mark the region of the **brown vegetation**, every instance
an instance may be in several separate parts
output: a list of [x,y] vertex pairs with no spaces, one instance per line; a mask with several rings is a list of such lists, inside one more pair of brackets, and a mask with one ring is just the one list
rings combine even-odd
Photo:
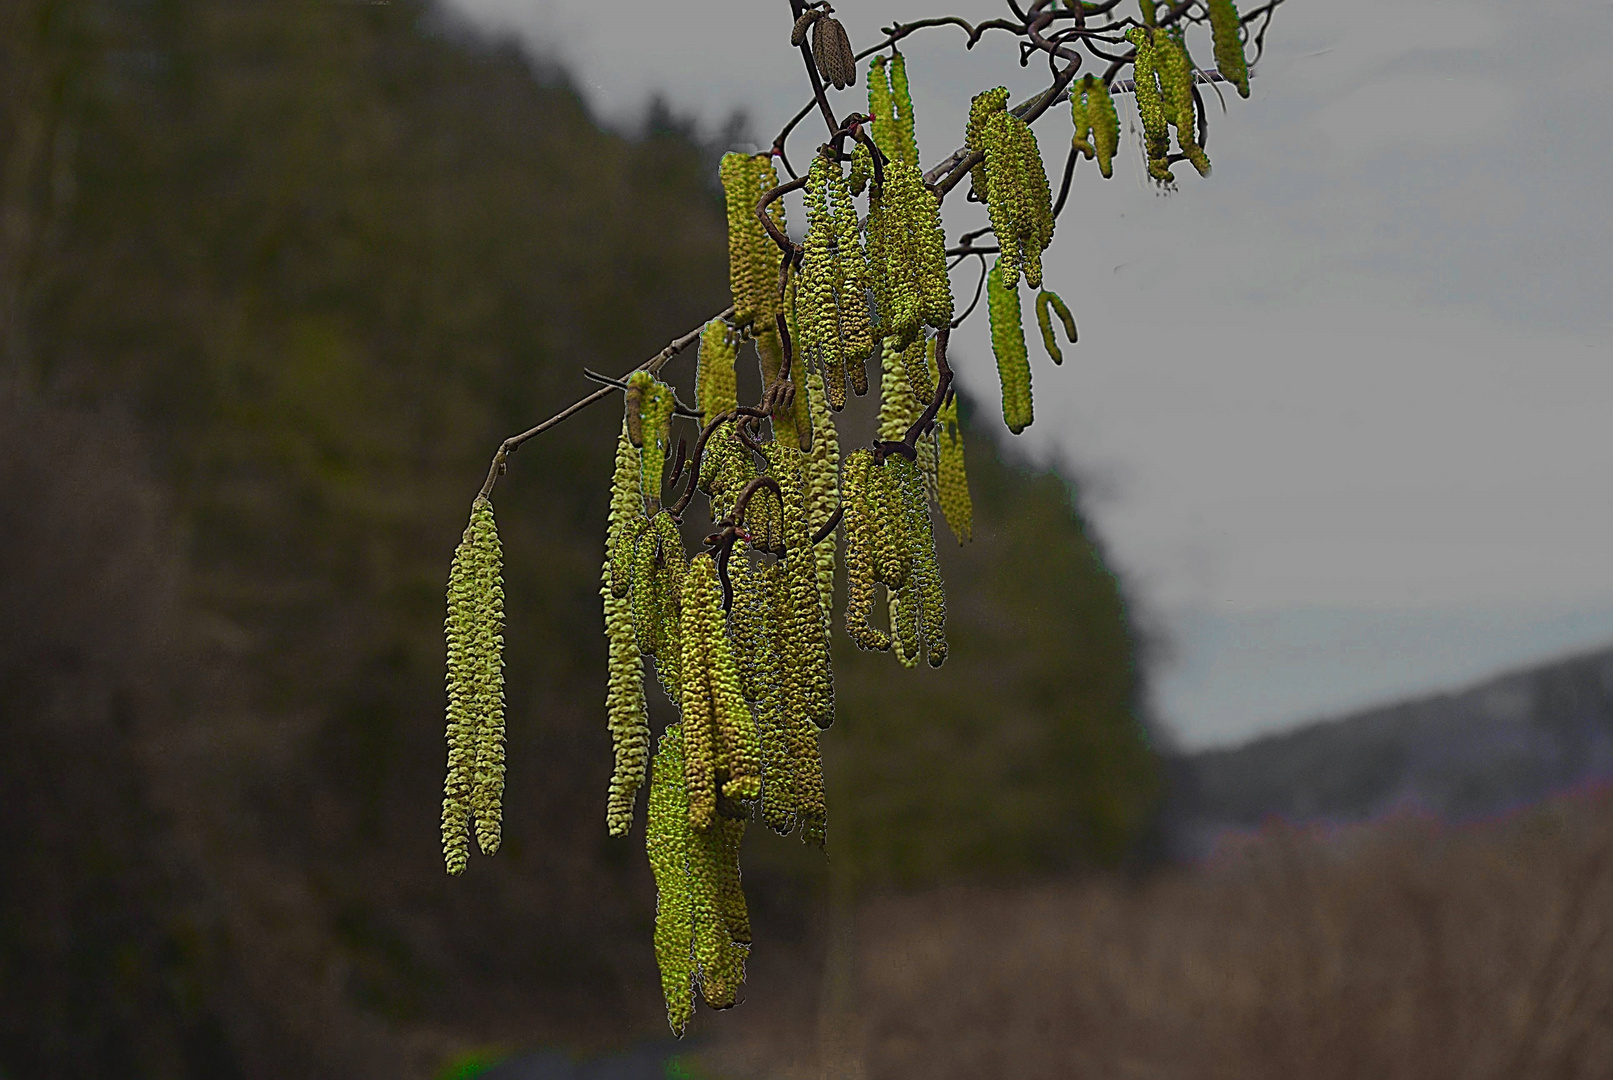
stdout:
[[[1606,1076],[1613,1065],[1613,794],[1557,801],[1512,819],[1460,830],[1409,817],[1335,834],[1275,828],[1224,849],[1207,866],[1131,880],[1109,877],[1024,890],[955,890],[884,899],[865,906],[858,921],[861,1055],[845,1073],[882,1078],[1081,1077],[1260,1078],[1529,1078]],[[818,1075],[809,1001],[756,1004],[769,1013],[729,1027],[711,1062],[732,1075]]]

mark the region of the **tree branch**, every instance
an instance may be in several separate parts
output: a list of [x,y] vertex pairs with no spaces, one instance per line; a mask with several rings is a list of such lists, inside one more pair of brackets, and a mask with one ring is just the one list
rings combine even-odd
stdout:
[[[589,406],[607,398],[619,388],[610,384],[579,400],[533,428],[504,440],[493,457],[488,473],[478,497],[489,498],[498,479],[506,471],[508,457],[527,441],[563,422]],[[645,370],[656,373],[671,359],[699,338],[705,326],[703,322],[700,326],[673,340],[657,354],[628,372],[629,376],[635,372]],[[731,304],[715,317],[726,318],[732,315],[734,310]]]

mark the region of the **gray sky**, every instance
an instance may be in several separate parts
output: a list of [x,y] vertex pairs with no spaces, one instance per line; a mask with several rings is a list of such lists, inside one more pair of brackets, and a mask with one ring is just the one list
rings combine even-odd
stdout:
[[[1250,99],[1212,107],[1209,180],[1179,166],[1180,191],[1165,198],[1141,182],[1135,135],[1127,131],[1113,181],[1083,165],[1048,260],[1047,280],[1073,307],[1083,338],[1055,370],[1031,343],[1038,422],[1021,438],[1036,455],[1060,455],[1086,483],[1089,511],[1148,615],[1173,643],[1155,693],[1160,711],[1187,746],[1226,743],[1306,718],[1473,678],[1500,667],[1613,640],[1613,370],[1609,342],[1609,137],[1613,3],[1582,0],[1528,6],[1484,0],[1289,0],[1274,23]],[[565,62],[606,122],[632,123],[653,91],[713,126],[740,107],[764,140],[803,102],[799,60],[787,49],[788,5],[764,0],[454,0],[478,21],[516,31],[536,52]],[[970,95],[1002,82],[1022,98],[1045,78],[1045,67],[1021,70],[1006,37],[965,54],[958,31],[938,28],[906,42],[922,156],[932,163],[956,146]],[[1002,9],[988,0],[846,0],[838,11],[859,48],[891,21],[948,12],[975,19]],[[967,385],[996,400],[984,318],[972,321],[955,346]],[[1051,172],[1061,166],[1071,123],[1060,108],[1037,125]],[[950,236],[984,215],[960,199],[946,205]],[[954,291],[971,294],[975,271],[960,267]],[[836,103],[843,113],[864,93],[858,86]]]

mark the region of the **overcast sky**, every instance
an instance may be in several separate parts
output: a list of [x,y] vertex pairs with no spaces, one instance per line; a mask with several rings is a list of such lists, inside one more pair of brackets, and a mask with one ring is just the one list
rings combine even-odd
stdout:
[[[1230,96],[1226,116],[1213,103],[1209,180],[1179,165],[1180,190],[1165,198],[1143,183],[1130,130],[1112,181],[1083,166],[1048,260],[1047,281],[1074,309],[1083,339],[1054,370],[1032,345],[1037,422],[1021,439],[1036,455],[1059,455],[1083,482],[1089,512],[1147,616],[1172,642],[1154,692],[1158,709],[1186,746],[1221,744],[1321,715],[1480,677],[1499,668],[1613,640],[1613,364],[1609,363],[1610,138],[1613,3],[1570,0],[1532,6],[1481,0],[1290,0],[1275,19],[1249,102]],[[454,0],[478,22],[515,31],[537,54],[564,62],[605,122],[631,126],[653,92],[712,127],[740,108],[764,142],[804,100],[784,0]],[[959,32],[942,27],[906,42],[922,157],[933,163],[957,145],[970,95],[1003,82],[1022,99],[1046,74],[1020,68],[1006,37],[964,53]],[[838,11],[859,48],[891,21],[947,12],[977,19],[1002,9],[988,0],[845,0]],[[964,381],[989,401],[997,396],[983,318],[955,342]],[[1060,167],[1071,129],[1067,110],[1055,109],[1037,127],[1050,171]],[[979,208],[948,200],[949,235],[974,224]],[[973,268],[959,269],[954,290],[972,293]],[[843,113],[865,92],[859,85],[837,101]],[[798,141],[799,161],[822,136]]]

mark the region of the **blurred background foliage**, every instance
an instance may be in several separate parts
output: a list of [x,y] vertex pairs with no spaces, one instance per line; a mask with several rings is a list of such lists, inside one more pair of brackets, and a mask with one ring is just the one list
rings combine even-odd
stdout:
[[[537,71],[511,48],[473,38],[424,5],[173,0],[0,0],[0,334],[6,402],[0,454],[0,637],[4,880],[0,880],[0,1073],[9,1077],[425,1076],[471,1047],[556,1041],[598,1046],[662,1029],[649,939],[654,896],[640,843],[607,840],[602,807],[609,768],[597,578],[616,410],[601,405],[518,454],[496,503],[507,556],[510,772],[504,851],[449,882],[436,845],[441,776],[441,587],[469,503],[496,442],[586,391],[580,367],[623,371],[725,304],[725,244],[713,148],[659,109],[635,139],[601,131],[561,73]],[[838,654],[840,721],[824,741],[831,783],[831,853],[872,888],[1034,876],[1120,862],[1147,831],[1159,781],[1140,712],[1138,649],[1122,597],[1063,477],[1013,459],[982,429],[969,432],[977,540],[945,552],[953,652],[942,672],[902,672],[890,658]],[[823,857],[757,831],[746,849],[761,941],[809,934]],[[693,354],[668,369],[686,380]]]

